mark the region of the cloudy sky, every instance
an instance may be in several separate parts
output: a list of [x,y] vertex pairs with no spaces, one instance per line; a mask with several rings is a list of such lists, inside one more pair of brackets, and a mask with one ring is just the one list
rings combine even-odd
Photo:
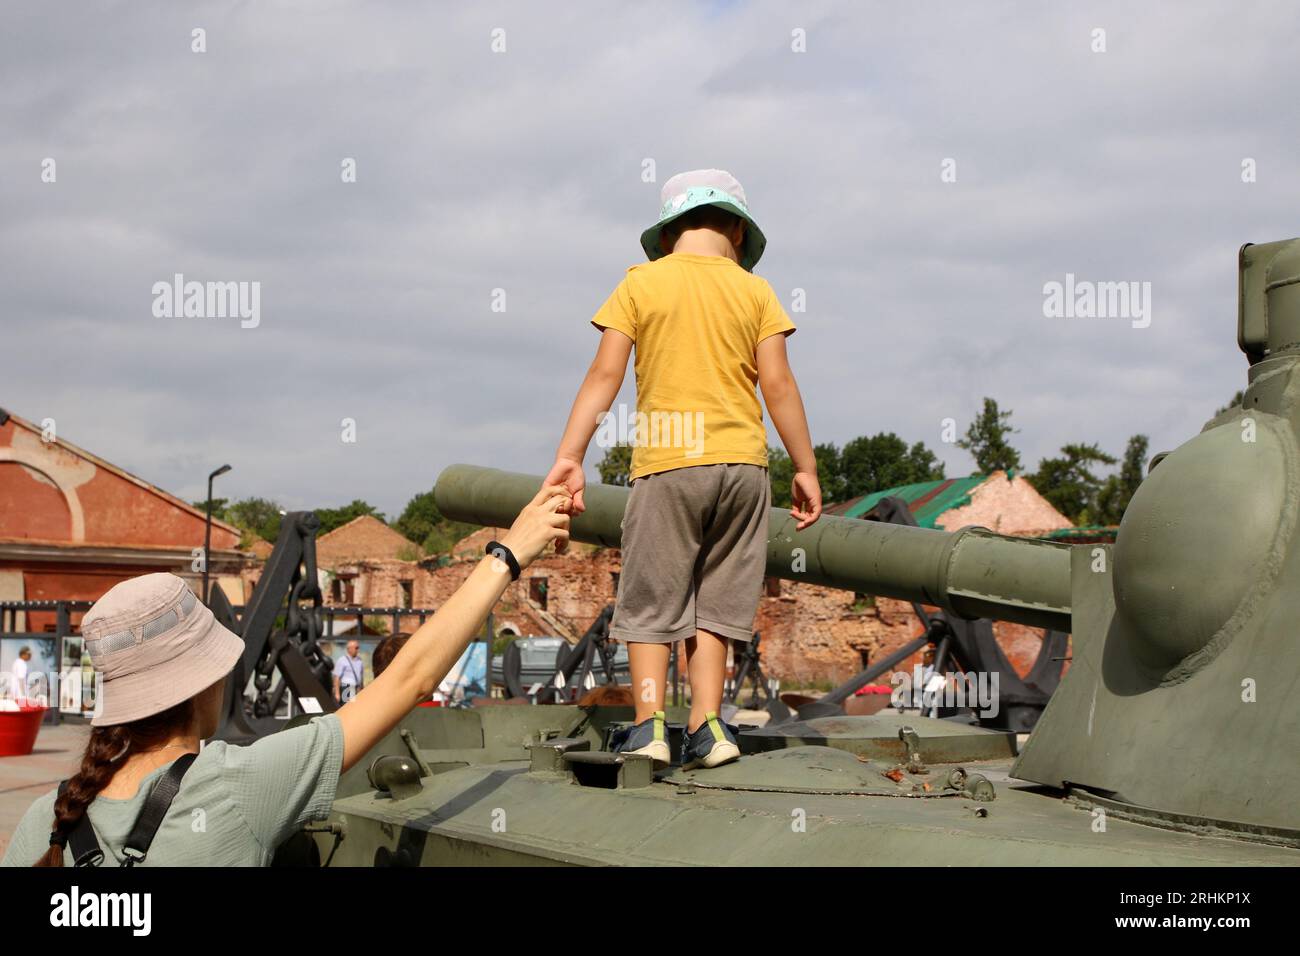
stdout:
[[[952,3],[11,3],[0,40],[0,405],[32,421],[53,417],[60,435],[185,498],[201,498],[209,470],[230,462],[220,495],[272,497],[288,507],[334,506],[362,496],[392,516],[454,461],[544,473],[598,337],[587,321],[640,252],[637,234],[656,217],[660,184],[679,169],[718,166],[738,175],[770,243],[759,270],[789,305],[797,288],[807,297],[789,348],[818,443],[888,430],[932,446],[956,476],[972,469],[970,456],[941,439],[946,417],[964,430],[986,394],[1012,410],[1028,465],[1069,441],[1094,441],[1117,454],[1133,432],[1150,434],[1153,452],[1181,444],[1244,382],[1245,361],[1235,347],[1237,247],[1300,234],[1300,131],[1288,101],[1300,78],[1300,8],[1293,3],[1225,2],[1046,4]],[[194,281],[260,282],[260,324],[243,329],[238,318],[155,317],[153,286],[179,273]],[[1150,282],[1150,326],[1122,317],[1045,318],[1043,285],[1072,275],[1091,282]],[[342,441],[342,420],[356,420],[356,442]],[[206,53],[193,52],[193,29],[205,30]],[[506,311],[493,311],[493,289],[505,289]],[[341,181],[347,159],[356,161],[356,183]]]

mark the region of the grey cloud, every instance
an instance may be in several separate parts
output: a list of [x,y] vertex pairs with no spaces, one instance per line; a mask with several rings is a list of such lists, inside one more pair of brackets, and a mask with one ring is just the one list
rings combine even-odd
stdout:
[[[771,241],[760,270],[783,297],[805,288],[809,307],[790,346],[817,442],[888,429],[933,445],[956,475],[971,467],[968,455],[938,442],[940,420],[953,416],[963,429],[985,393],[1014,409],[1020,447],[1031,464],[1069,440],[1097,441],[1116,454],[1140,430],[1160,449],[1184,441],[1245,379],[1235,347],[1235,248],[1296,233],[1297,131],[1277,102],[1296,78],[1297,10],[1285,3],[1090,4],[1085,11],[1013,4],[767,4],[299,5],[295,3],[16,5],[0,39],[0,268],[5,294],[1,404],[28,418],[57,417],[62,435],[188,498],[202,495],[207,470],[230,460],[222,494],[272,496],[291,506],[339,504],[363,496],[392,515],[454,460],[544,472],[596,340],[586,320],[640,252],[636,237],[656,214],[659,183],[640,182],[641,160],[655,159],[660,182],[679,168],[717,164],[738,174]],[[1118,320],[1046,320],[1041,287],[1070,271],[1085,279],[1152,281],[1156,310],[1149,330]],[[264,321],[253,331],[228,320],[153,319],[150,286],[178,271],[195,280],[260,280]],[[38,182],[42,157],[58,159],[58,185]],[[207,28],[209,53],[189,53],[189,30]],[[1107,28],[1109,53],[1087,51],[1092,27]],[[1259,183],[1239,182],[1244,156],[1259,160]],[[788,51],[794,26],[808,29],[808,54]],[[341,418],[358,420],[358,444],[339,442]],[[492,28],[506,28],[509,53],[488,52]],[[339,183],[342,158],[357,158],[359,182]],[[958,160],[958,183],[939,182],[940,159]],[[505,315],[488,310],[496,287],[509,295]]]

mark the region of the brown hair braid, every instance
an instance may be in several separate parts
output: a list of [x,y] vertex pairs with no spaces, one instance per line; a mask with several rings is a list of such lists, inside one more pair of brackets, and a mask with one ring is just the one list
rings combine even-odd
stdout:
[[[127,755],[158,748],[178,733],[183,733],[191,727],[195,714],[194,699],[188,699],[164,711],[130,723],[93,728],[78,772],[70,778],[64,792],[55,799],[52,832],[66,838],[81,820],[90,804],[121,767]],[[53,842],[46,852],[34,865],[38,867],[58,867],[63,865],[63,845]]]

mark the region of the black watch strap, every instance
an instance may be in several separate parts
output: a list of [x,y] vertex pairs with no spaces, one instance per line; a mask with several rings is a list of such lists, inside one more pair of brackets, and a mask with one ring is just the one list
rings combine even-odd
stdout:
[[502,561],[509,567],[512,581],[520,579],[521,568],[517,560],[509,548],[494,539],[488,543],[485,549],[485,553]]

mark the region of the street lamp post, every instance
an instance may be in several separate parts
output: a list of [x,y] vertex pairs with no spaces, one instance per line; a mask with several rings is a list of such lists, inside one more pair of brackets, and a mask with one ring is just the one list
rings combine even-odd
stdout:
[[212,519],[212,505],[213,479],[231,470],[231,466],[227,463],[211,473],[208,478],[208,485],[206,509],[205,540],[203,555],[202,588],[202,599],[206,605],[209,599],[209,561]]

